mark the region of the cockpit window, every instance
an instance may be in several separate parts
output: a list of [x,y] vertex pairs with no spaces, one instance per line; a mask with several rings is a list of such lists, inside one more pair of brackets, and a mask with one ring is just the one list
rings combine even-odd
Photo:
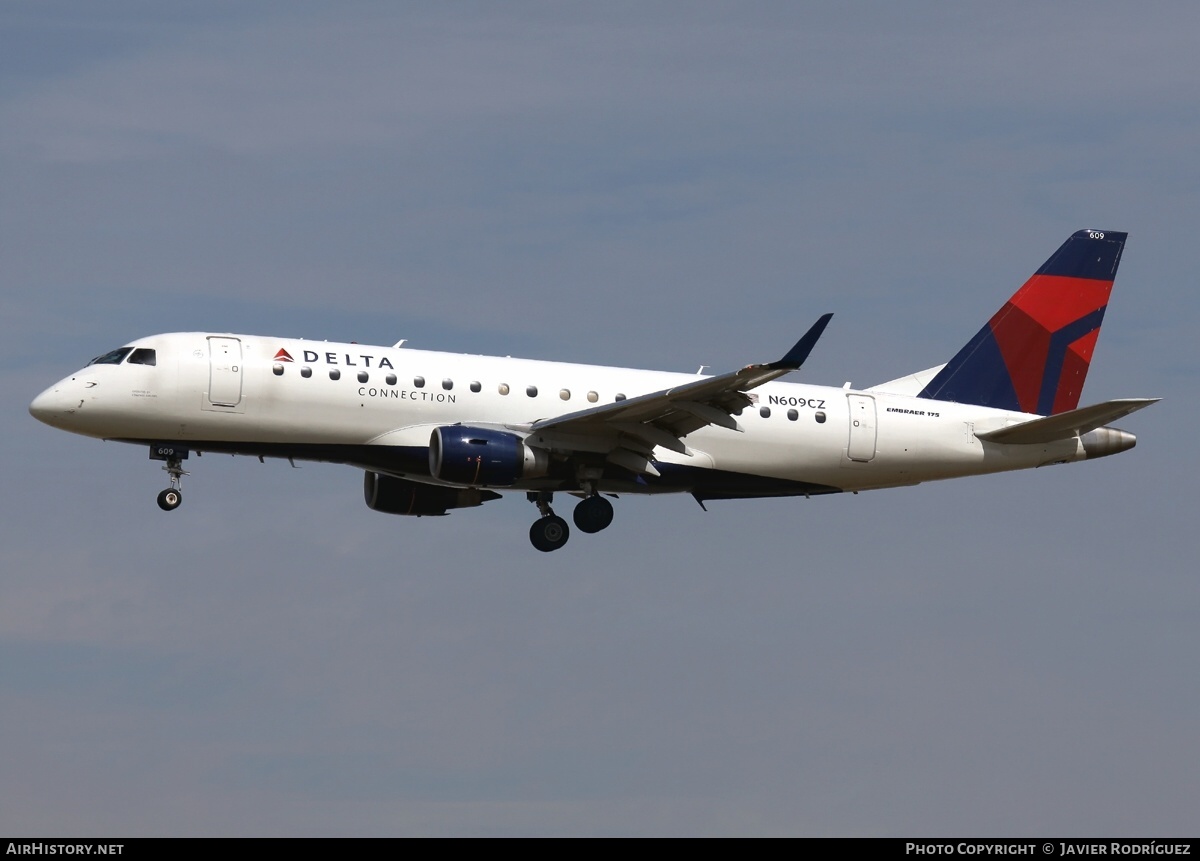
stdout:
[[134,350],[128,359],[128,364],[136,364],[156,366],[156,350],[148,348],[139,348]]
[[123,347],[118,349],[97,357],[92,360],[88,365],[107,364],[118,364],[124,360],[127,355],[132,351],[133,347]]

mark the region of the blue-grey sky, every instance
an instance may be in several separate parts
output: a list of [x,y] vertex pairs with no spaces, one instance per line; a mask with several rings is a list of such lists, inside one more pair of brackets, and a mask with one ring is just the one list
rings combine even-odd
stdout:
[[[0,7],[0,379],[4,493],[0,515],[0,832],[65,835],[253,835],[426,834],[1175,835],[1193,833],[1200,804],[1197,474],[1197,253],[1200,7],[1094,1],[1068,4],[501,4],[9,2]],[[1100,462],[845,497],[697,505],[688,498],[621,499],[613,528],[543,556],[526,542],[534,511],[519,495],[443,518],[399,519],[366,510],[354,469],[207,456],[191,462],[184,507],[166,516],[153,503],[165,477],[140,449],[70,436],[37,424],[25,411],[34,394],[97,354],[152,332],[198,329],[348,340],[688,371],[773,359],[824,311],[837,315],[802,374],[810,382],[866,386],[946,360],[1071,231],[1087,227],[1131,232],[1084,399],[1163,395],[1165,402],[1120,423],[1140,438],[1135,451]]]

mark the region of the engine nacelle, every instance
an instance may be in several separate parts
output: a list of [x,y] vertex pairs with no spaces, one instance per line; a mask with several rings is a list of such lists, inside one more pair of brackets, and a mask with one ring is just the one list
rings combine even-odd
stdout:
[[545,451],[527,446],[518,435],[501,431],[459,425],[436,427],[431,434],[429,450],[430,473],[437,479],[455,484],[473,486],[511,486],[521,479],[545,475],[549,468],[549,456]]
[[485,490],[436,486],[366,471],[364,475],[364,493],[366,505],[373,510],[391,514],[422,516],[443,516],[449,509],[477,506],[488,500],[501,498],[499,494]]

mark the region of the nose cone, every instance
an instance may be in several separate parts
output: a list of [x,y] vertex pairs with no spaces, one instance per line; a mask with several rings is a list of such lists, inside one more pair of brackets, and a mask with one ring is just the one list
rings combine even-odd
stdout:
[[47,422],[53,410],[54,390],[52,388],[44,391],[33,400],[29,407],[29,411],[32,416],[42,422]]
[[61,383],[47,389],[37,396],[29,406],[29,412],[33,417],[46,424],[56,427],[64,427],[74,413],[78,400],[72,401],[70,395],[63,391],[63,387]]

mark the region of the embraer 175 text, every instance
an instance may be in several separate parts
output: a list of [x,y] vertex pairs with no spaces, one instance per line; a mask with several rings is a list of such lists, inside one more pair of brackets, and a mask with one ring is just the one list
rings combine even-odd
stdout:
[[822,316],[782,358],[715,377],[413,350],[227,334],[181,333],[145,337],[104,355],[37,396],[29,410],[39,421],[74,433],[148,446],[151,458],[164,461],[171,485],[157,499],[165,511],[179,506],[183,460],[193,451],[333,462],[364,469],[366,504],[375,511],[404,515],[441,515],[499,498],[498,490],[524,491],[541,514],[529,531],[534,547],[549,552],[566,544],[569,525],[550,508],[554,492],[576,495],[573,521],[581,532],[597,533],[613,521],[613,505],[604,497],[627,493],[690,493],[698,500],[816,495],[919,484],[924,481],[1007,471],[1106,456],[1132,448],[1135,436],[1106,425],[1157,400],[1123,399],[1077,408],[1127,234],[1086,229],[1072,235],[948,363],[863,390],[776,382],[802,365],[832,316]]

